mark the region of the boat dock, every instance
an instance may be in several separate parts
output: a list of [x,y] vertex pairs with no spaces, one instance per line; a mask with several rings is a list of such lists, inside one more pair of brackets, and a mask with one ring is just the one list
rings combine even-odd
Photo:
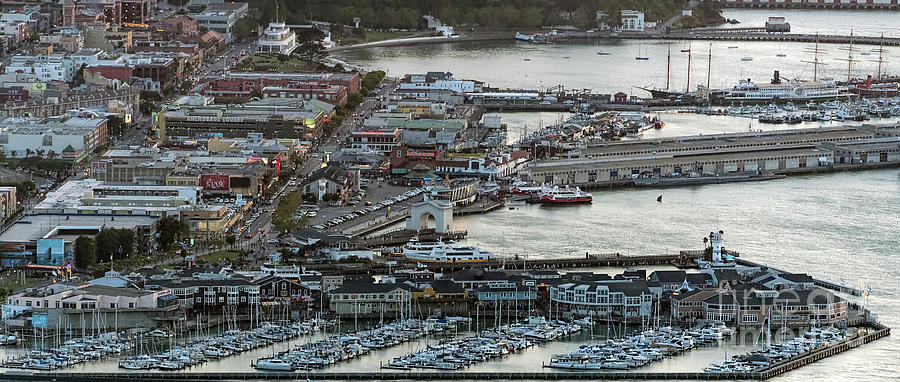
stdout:
[[876,322],[870,322],[865,325],[874,330],[863,335],[841,341],[772,365],[758,371],[737,373],[673,372],[606,371],[595,371],[483,372],[463,372],[455,371],[439,372],[425,371],[325,372],[321,371],[287,372],[278,372],[164,373],[140,372],[123,374],[119,373],[53,373],[22,371],[8,371],[0,374],[0,378],[25,381],[81,382],[85,381],[126,382],[137,380],[154,382],[171,381],[229,381],[252,380],[295,380],[305,378],[309,380],[487,380],[747,380],[767,380],[817,361],[855,348],[890,335],[890,328]]
[[[583,257],[553,258],[542,259],[504,258],[499,258],[478,264],[487,268],[524,269],[553,269],[576,268],[613,267],[625,267],[655,265],[669,265],[682,266],[686,264],[693,264],[701,255],[692,251],[683,251],[677,254],[649,255],[623,255],[618,253],[598,254],[587,254]],[[451,272],[459,269],[471,267],[472,263],[424,263],[430,269]]]

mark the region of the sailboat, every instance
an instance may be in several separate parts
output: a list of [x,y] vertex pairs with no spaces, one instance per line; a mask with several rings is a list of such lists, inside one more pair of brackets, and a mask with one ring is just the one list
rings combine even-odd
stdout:
[[[642,42],[639,46],[639,49],[638,56],[635,57],[635,60],[645,61],[649,60],[649,57],[645,55],[646,56],[641,56],[641,54]],[[646,55],[646,50],[644,52]]]

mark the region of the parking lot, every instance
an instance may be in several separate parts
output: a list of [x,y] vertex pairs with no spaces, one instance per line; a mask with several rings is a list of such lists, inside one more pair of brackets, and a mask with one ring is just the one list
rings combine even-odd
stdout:
[[358,222],[374,216],[382,215],[392,208],[396,208],[398,204],[405,204],[413,199],[417,200],[421,198],[414,198],[425,192],[425,188],[413,188],[401,187],[384,184],[379,184],[378,186],[370,185],[367,190],[363,190],[358,194],[350,198],[346,205],[323,207],[314,211],[315,215],[310,216],[312,227],[321,230],[340,230],[343,226]]

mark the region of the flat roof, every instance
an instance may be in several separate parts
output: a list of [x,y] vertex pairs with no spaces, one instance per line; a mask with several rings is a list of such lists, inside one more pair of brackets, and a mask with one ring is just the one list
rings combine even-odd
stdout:
[[629,168],[640,167],[644,168],[683,164],[696,162],[731,161],[737,162],[751,160],[760,160],[785,156],[808,155],[825,155],[830,154],[831,150],[822,150],[815,148],[772,148],[757,150],[746,150],[727,152],[706,151],[702,152],[680,153],[676,155],[671,153],[665,154],[619,157],[580,158],[544,161],[535,164],[530,168],[534,172],[569,171],[588,170],[608,168]]
[[591,143],[587,149],[582,150],[583,155],[591,156],[626,155],[637,152],[651,152],[695,150],[712,147],[740,147],[774,145],[786,143],[812,145],[821,142],[870,138],[874,134],[849,126],[821,127],[817,128],[765,131],[706,135],[684,136],[655,139],[595,143]]
[[[26,215],[16,222],[10,225],[8,229],[0,235],[0,242],[9,243],[28,243],[33,242],[53,232],[57,227],[73,229],[92,229],[96,227],[130,229],[139,226],[149,226],[155,223],[159,218],[154,216],[140,215],[115,215],[114,220],[112,215],[46,214],[41,213],[30,215]],[[60,235],[56,237],[66,239],[71,235]]]
[[[82,200],[86,198],[95,199],[125,199],[133,201],[146,200],[169,200],[174,199],[192,202],[196,200],[196,189],[192,187],[172,186],[160,186],[112,185],[106,184],[102,181],[93,179],[83,179],[81,180],[72,180],[65,183],[56,190],[50,193],[33,208],[37,210],[57,210],[63,208],[76,208],[84,205]],[[101,196],[93,194],[93,190],[104,191],[120,190],[147,191],[177,191],[177,196],[155,196],[151,195],[145,196],[131,195],[127,196],[107,195]],[[95,206],[97,207],[116,208],[109,206]],[[132,207],[122,206],[122,208],[134,208]]]

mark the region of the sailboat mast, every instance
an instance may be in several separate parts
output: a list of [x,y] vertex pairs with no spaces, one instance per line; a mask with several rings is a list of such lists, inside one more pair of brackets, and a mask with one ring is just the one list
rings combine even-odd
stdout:
[[851,28],[850,35],[850,40],[848,54],[848,69],[847,80],[849,83],[851,76],[851,74],[853,57],[852,53],[853,49],[853,31]]
[[688,56],[687,77],[687,79],[686,92],[690,92],[690,85],[691,65],[691,61],[692,61],[691,57],[692,53],[691,44],[689,41]]
[[881,39],[879,43],[879,54],[878,67],[877,78],[875,79],[880,79],[881,75],[882,66],[883,60],[883,49],[884,35],[882,32],[881,37]]
[[710,82],[711,76],[711,51],[712,45],[710,42],[709,46],[708,61],[707,83],[707,91],[709,91],[711,86]]
[[816,82],[817,80],[817,76],[818,56],[819,36],[818,31],[816,34],[815,52],[814,55],[814,77],[813,81]]
[[666,82],[666,90],[670,89],[669,88],[670,78],[670,71],[671,51],[671,45],[669,45],[667,53],[667,61]]

